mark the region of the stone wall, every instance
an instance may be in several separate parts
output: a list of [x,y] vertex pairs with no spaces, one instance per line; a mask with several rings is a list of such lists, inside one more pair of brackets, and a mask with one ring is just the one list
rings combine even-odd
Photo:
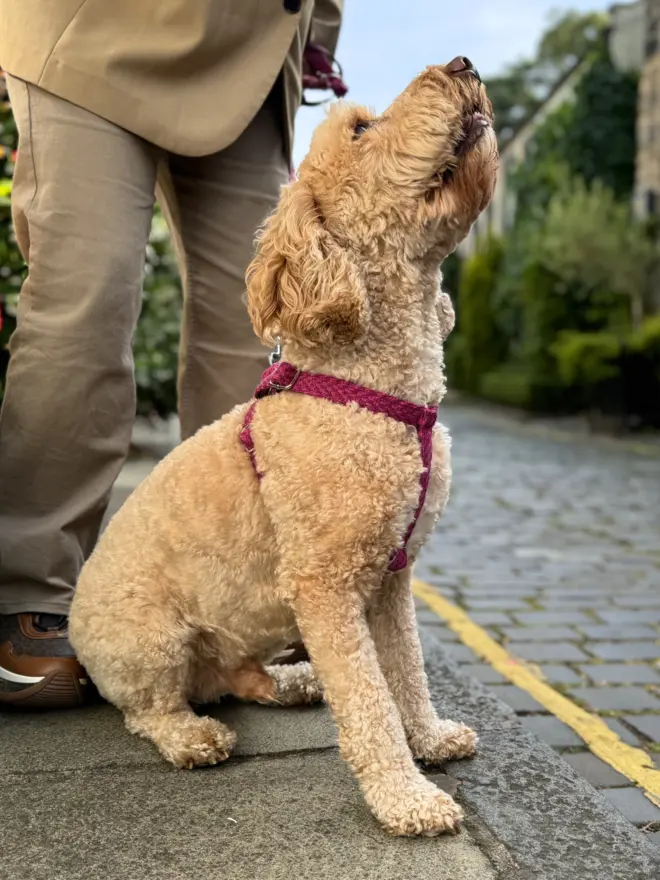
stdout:
[[638,215],[660,214],[660,0],[647,0],[645,39],[645,52],[646,56],[640,79],[637,136],[638,145],[635,194],[635,208]]

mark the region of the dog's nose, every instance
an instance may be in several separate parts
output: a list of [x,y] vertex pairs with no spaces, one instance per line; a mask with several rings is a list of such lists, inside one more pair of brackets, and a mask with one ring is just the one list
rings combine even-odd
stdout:
[[481,79],[479,73],[470,60],[470,59],[464,56],[457,56],[446,66],[449,72],[456,75],[465,74],[472,74],[481,83]]

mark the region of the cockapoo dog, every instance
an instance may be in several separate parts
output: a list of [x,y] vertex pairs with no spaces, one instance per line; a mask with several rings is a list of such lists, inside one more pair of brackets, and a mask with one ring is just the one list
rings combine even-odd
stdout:
[[[425,477],[420,438],[413,425],[350,399],[340,402],[276,386],[250,410],[242,405],[179,446],[157,466],[114,517],[81,574],[70,618],[70,640],[101,693],[123,711],[129,730],[152,740],[165,758],[180,768],[214,764],[229,757],[236,735],[220,721],[193,712],[188,702],[207,703],[224,694],[286,706],[326,699],[338,724],[340,751],[355,773],[372,813],[392,834],[431,835],[458,829],[461,807],[424,777],[414,760],[436,763],[473,754],[477,735],[465,725],[438,718],[430,699],[411,595],[411,565],[447,501],[450,481],[449,438],[440,426],[433,432],[431,473]],[[338,103],[315,133],[310,152],[259,236],[257,253],[248,271],[248,307],[255,330],[266,344],[282,338],[284,359],[298,371],[334,377],[339,383],[417,409],[435,407],[444,396],[443,341],[453,326],[453,309],[439,286],[439,264],[457,245],[492,197],[498,158],[490,103],[471,63],[460,56],[448,64],[428,67],[380,117],[362,107]],[[267,665],[284,647],[302,637],[313,663]],[[428,482],[421,510],[419,485]]]

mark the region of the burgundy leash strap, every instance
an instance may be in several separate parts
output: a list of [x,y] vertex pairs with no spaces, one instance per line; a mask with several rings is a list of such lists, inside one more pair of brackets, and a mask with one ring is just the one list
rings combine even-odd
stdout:
[[322,374],[303,372],[286,362],[276,362],[265,371],[255,392],[255,400],[247,410],[240,435],[241,442],[248,453],[258,479],[263,477],[257,466],[251,427],[256,404],[259,399],[284,391],[290,391],[344,405],[354,403],[374,413],[382,414],[416,428],[419,442],[423,468],[420,478],[420,496],[414,516],[407,530],[401,547],[393,552],[389,564],[389,571],[400,571],[408,565],[407,545],[423,507],[429,484],[432,459],[432,436],[438,413],[438,406],[424,406],[338,378]]
[[315,106],[325,102],[328,98],[317,102],[310,102],[304,95],[304,89],[321,90],[331,90],[337,98],[343,98],[349,90],[343,79],[343,73],[341,67],[334,57],[322,46],[313,42],[309,41],[304,50],[304,65],[305,69],[302,76],[303,94],[302,104],[308,106]]

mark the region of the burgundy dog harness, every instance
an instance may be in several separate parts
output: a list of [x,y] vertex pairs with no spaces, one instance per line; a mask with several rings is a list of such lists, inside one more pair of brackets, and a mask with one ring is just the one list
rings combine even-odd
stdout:
[[289,391],[314,397],[345,405],[353,403],[376,414],[382,414],[416,428],[419,441],[423,470],[420,476],[420,492],[418,504],[413,519],[406,532],[401,547],[392,552],[388,568],[392,573],[404,569],[408,563],[406,548],[416,523],[422,511],[429,483],[432,458],[432,432],[438,416],[438,407],[421,405],[341,379],[326,375],[300,371],[287,362],[276,362],[265,371],[255,392],[255,400],[247,410],[240,439],[249,455],[258,479],[264,477],[257,467],[251,428],[255,406],[259,399],[284,391]]

